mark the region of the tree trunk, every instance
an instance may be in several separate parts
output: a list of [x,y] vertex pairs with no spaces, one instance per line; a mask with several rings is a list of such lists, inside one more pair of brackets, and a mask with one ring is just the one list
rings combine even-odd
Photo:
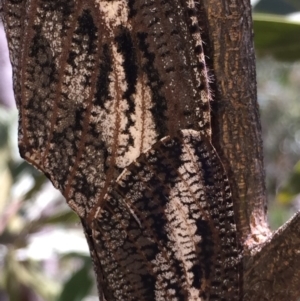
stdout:
[[30,162],[46,174],[66,198],[68,203],[81,219],[95,267],[100,300],[245,300],[296,301],[300,294],[300,214],[273,235],[269,229],[266,216],[267,205],[264,176],[261,131],[256,93],[255,64],[250,0],[204,0],[199,2],[176,0],[172,2],[162,1],[62,1],[55,2],[2,0],[0,9],[8,37],[14,71],[14,87],[20,115],[19,152]]
[[261,132],[261,127],[258,108],[256,90],[255,56],[254,49],[250,0],[235,0],[233,1],[205,1],[204,3],[207,14],[208,33],[210,49],[208,49],[208,55],[211,59],[210,63],[214,81],[213,85],[215,97],[212,105],[213,127],[213,142],[218,151],[229,177],[233,195],[238,221],[239,235],[243,243],[247,241],[260,242],[264,241],[269,234],[266,214],[267,206]]
[[205,39],[209,66],[212,73],[214,100],[212,104],[212,123],[213,143],[217,150],[228,174],[233,196],[239,234],[243,247],[243,300],[270,300],[274,301],[287,300],[298,300],[300,296],[300,234],[300,214],[296,216],[274,234],[270,232],[267,221],[267,206],[261,132],[261,126],[257,102],[256,89],[255,59],[250,0],[235,0],[229,1],[207,0],[201,5],[202,11],[206,17],[203,26],[205,30],[204,41]]

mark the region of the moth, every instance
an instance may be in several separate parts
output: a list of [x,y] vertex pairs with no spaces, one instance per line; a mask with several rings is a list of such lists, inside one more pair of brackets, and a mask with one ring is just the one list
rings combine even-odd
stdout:
[[211,96],[198,19],[201,18],[194,0],[159,1],[155,0],[118,0],[114,1],[90,0],[1,0],[1,13],[8,38],[14,73],[14,87],[19,113],[19,147],[21,155],[30,163],[43,172],[62,193],[69,205],[81,219],[95,267],[100,300],[194,300],[238,300],[239,295],[238,250],[233,208],[228,180],[220,160],[210,141],[211,132],[209,103]]

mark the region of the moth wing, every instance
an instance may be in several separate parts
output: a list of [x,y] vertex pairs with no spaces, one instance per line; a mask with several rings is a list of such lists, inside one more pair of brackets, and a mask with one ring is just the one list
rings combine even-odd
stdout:
[[163,3],[158,10],[156,2],[145,6],[143,1],[129,2],[124,1],[64,0],[51,1],[37,0],[4,0],[3,5],[3,17],[9,42],[14,70],[15,93],[19,112],[19,147],[21,155],[29,162],[45,173],[56,187],[62,192],[71,208],[81,217],[92,216],[101,203],[107,190],[123,170],[143,152],[161,138],[183,128],[201,129],[208,135],[210,125],[208,95],[204,90],[209,88],[201,80],[206,71],[194,50],[199,48],[201,41],[200,34],[191,32],[191,20],[196,20],[196,16],[188,17],[187,4]]
[[[233,207],[228,182],[221,163],[214,149],[206,138],[202,138],[198,131],[183,130],[174,138],[167,137],[162,139],[125,169],[104,199],[104,203],[95,215],[91,234],[98,263],[97,266],[101,266],[104,280],[103,285],[113,296],[107,300],[205,300],[224,296],[235,287],[237,265],[234,261],[237,250],[237,242],[235,234],[235,224],[232,213]],[[220,285],[220,279],[229,279],[226,284]],[[222,265],[225,261],[227,266]]]

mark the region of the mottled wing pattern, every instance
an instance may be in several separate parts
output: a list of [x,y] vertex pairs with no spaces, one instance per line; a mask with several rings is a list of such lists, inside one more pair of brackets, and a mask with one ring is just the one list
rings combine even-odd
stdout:
[[14,87],[20,115],[19,132],[20,152],[25,159],[44,172],[64,195],[69,205],[81,217],[97,272],[101,300],[173,300],[238,300],[237,244],[232,204],[228,183],[218,156],[210,143],[210,123],[208,78],[194,0],[161,1],[157,0],[0,0],[0,9],[8,37],[14,72]]
[[208,140],[194,130],[183,130],[175,138],[165,137],[122,172],[117,181],[105,197],[103,205],[99,207],[95,217],[93,229],[90,234],[95,244],[95,253],[99,256],[97,266],[101,266],[104,277],[103,289],[107,300],[154,300],[158,301],[179,300],[199,301],[210,300],[238,300],[237,257],[238,251],[232,201],[228,181],[219,158]]
[[194,129],[209,137],[210,133],[209,94],[204,56],[194,1],[121,0],[115,1],[87,0],[3,0],[3,14],[14,68],[16,100],[20,111],[19,143],[22,156],[46,174],[57,188],[61,190],[71,207],[83,218],[87,213],[92,218],[95,210],[101,203],[109,186],[126,166],[162,137],[176,133],[180,129]]

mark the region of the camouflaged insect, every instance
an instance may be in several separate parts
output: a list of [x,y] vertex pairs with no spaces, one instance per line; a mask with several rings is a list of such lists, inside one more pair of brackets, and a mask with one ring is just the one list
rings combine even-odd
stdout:
[[151,301],[174,300],[238,300],[238,276],[236,260],[238,251],[233,209],[228,181],[219,158],[210,143],[210,93],[195,0],[160,1],[156,0],[127,0],[112,1],[90,0],[1,0],[1,12],[9,43],[14,73],[14,89],[20,115],[19,126],[19,141],[20,153],[26,160],[45,173],[56,187],[63,193],[69,205],[81,218],[95,266],[100,300],[147,300]]

